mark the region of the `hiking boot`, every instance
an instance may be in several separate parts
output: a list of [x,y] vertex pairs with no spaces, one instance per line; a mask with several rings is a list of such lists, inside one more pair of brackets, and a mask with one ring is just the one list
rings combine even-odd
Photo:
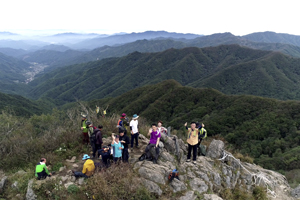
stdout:
[[197,162],[195,161],[191,162],[194,164],[197,164]]
[[189,159],[187,159],[186,162],[191,162],[191,160]]

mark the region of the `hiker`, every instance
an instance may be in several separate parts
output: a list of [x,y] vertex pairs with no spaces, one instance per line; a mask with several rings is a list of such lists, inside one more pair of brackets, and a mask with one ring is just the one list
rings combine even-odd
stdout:
[[49,173],[48,168],[46,165],[46,160],[45,158],[41,158],[39,163],[36,166],[35,175],[39,181],[40,180],[47,178],[48,176],[51,177],[52,173]]
[[[102,135],[101,131],[103,127],[104,126],[99,125],[98,128],[94,127],[91,125],[90,126],[89,131],[92,131],[93,128],[93,132],[90,137],[90,142],[92,147],[93,153],[93,158],[95,158],[96,153],[100,148],[101,150],[102,142],[103,144],[102,139]],[[99,153],[98,156],[99,158]]]
[[153,163],[156,165],[159,154],[159,143],[161,135],[160,132],[159,132],[156,124],[152,124],[152,128],[149,129],[148,136],[150,136],[150,140],[148,145],[147,146],[145,150],[146,157],[151,160],[151,148],[154,148],[156,154],[153,159]]
[[125,134],[127,134],[128,119],[129,118],[127,118],[125,113],[123,113],[118,121],[117,126],[119,128],[119,132],[122,128],[125,130]]
[[120,161],[122,156],[122,149],[124,149],[124,148],[123,144],[119,141],[119,137],[117,134],[116,137],[113,133],[112,136],[112,141],[111,146],[113,150],[113,161],[116,163]]
[[185,126],[188,131],[187,133],[188,135],[187,141],[188,145],[188,151],[187,160],[185,161],[190,162],[191,160],[190,161],[191,155],[191,151],[193,151],[193,163],[196,163],[197,152],[198,142],[198,129],[196,128],[196,124],[195,122],[191,122],[191,128],[188,128],[187,125],[187,121],[184,126]]
[[97,150],[96,149],[96,138],[94,130],[96,129],[90,121],[86,121],[86,124],[88,128],[88,133],[90,144],[92,148],[93,154],[93,158],[95,158],[95,154]]
[[119,137],[120,135],[119,139],[122,144],[124,147],[124,149],[122,151],[122,161],[124,162],[128,162],[129,157],[128,146],[130,143],[129,137],[126,134],[125,136],[125,131],[123,130],[122,129],[119,133]]
[[98,153],[99,157],[102,161],[105,167],[108,167],[110,164],[110,147],[106,146],[102,147],[104,148],[98,150]]
[[169,135],[167,133],[167,129],[161,125],[164,123],[162,121],[158,121],[158,125],[157,123],[158,127],[157,127],[160,133],[162,134],[163,133],[167,135]]
[[87,144],[87,145],[89,144],[88,129],[87,125],[86,124],[87,119],[87,115],[83,115],[82,113],[81,129],[83,134],[83,144]]
[[138,127],[138,120],[139,116],[136,114],[134,114],[132,120],[130,122],[131,139],[131,150],[133,150],[134,141],[135,139],[136,144],[136,148],[139,148],[138,143],[138,138],[139,134]]
[[204,129],[205,126],[202,122],[202,125],[198,126],[197,126],[199,131],[198,134],[198,145],[199,147],[203,139],[205,139],[207,136],[207,132],[205,128]]
[[89,158],[91,157],[86,154],[85,153],[82,159],[83,160],[85,160],[85,163],[84,163],[82,172],[76,172],[72,171],[75,177],[78,178],[76,177],[81,177],[88,178],[94,174],[95,169],[95,165],[93,161]]

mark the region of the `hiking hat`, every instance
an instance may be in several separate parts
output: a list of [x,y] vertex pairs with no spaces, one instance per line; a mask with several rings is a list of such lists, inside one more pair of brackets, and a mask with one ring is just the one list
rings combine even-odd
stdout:
[[92,123],[90,121],[86,121],[86,125],[91,125]]
[[137,119],[139,116],[136,114],[134,114],[133,117],[133,119]]
[[124,113],[120,116],[125,117],[127,115]]
[[85,153],[82,159],[83,160],[85,160],[90,158],[91,157],[86,154]]
[[178,172],[175,168],[172,172],[176,173],[177,172]]
[[81,114],[82,118],[87,118],[87,115]]
[[119,138],[119,135],[115,135],[115,138]]

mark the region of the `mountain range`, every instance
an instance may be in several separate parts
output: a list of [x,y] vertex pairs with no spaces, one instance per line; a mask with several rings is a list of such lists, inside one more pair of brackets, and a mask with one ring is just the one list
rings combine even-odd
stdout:
[[182,49],[170,49],[162,52],[154,53],[143,53],[135,52],[120,58],[110,58],[97,61],[64,67],[53,71],[37,78],[28,85],[33,88],[29,94],[31,98],[36,98],[44,97],[56,100],[59,105],[76,100],[85,100],[98,99],[111,96],[117,96],[130,90],[139,87],[150,84],[154,84],[169,79],[173,79],[185,86],[214,88],[226,94],[248,94],[281,99],[300,99],[299,83],[300,77],[300,59],[290,57],[281,53],[268,51],[256,50],[236,45],[221,45],[223,46],[202,48],[191,47]]

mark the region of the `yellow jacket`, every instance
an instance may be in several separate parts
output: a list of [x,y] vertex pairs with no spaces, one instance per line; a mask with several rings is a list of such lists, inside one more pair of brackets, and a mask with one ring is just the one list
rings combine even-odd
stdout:
[[89,159],[84,163],[84,164],[83,168],[82,173],[88,176],[94,175],[93,174],[95,170],[95,166],[93,160]]
[[191,145],[196,145],[198,142],[198,130],[197,128],[192,131],[191,128],[188,128],[188,130],[187,135],[188,133],[187,143]]

